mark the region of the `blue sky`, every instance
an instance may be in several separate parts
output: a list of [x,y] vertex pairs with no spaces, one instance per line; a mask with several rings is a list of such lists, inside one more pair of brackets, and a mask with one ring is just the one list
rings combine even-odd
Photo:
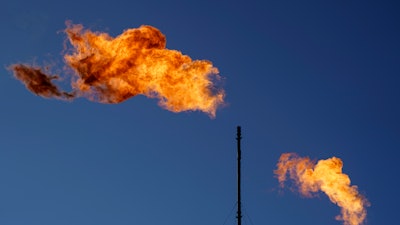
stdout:
[[[316,159],[339,157],[345,162],[343,170],[372,204],[368,209],[367,224],[396,224],[399,198],[397,192],[400,124],[399,87],[399,4],[395,1],[196,1],[82,1],[72,0],[67,2],[14,0],[0,2],[1,48],[0,61],[3,68],[0,78],[0,224],[55,225],[163,224],[218,225],[235,224],[235,215],[230,213],[236,202],[236,125],[242,125],[242,158],[244,224],[342,224],[333,218],[341,212],[322,192],[317,198],[306,199],[286,188],[282,193],[273,172],[279,156],[286,151]],[[62,53],[65,36],[62,31],[67,19],[93,30],[104,31],[116,36],[124,30],[146,24],[156,27],[167,36],[167,49],[175,49],[196,59],[211,60],[224,78],[227,106],[218,110],[216,118],[212,119],[202,112],[173,113],[157,106],[157,100],[139,96],[117,105],[101,104],[82,99],[71,102],[44,99],[29,92],[6,68],[14,63],[52,64],[55,71],[62,71],[63,64]]]

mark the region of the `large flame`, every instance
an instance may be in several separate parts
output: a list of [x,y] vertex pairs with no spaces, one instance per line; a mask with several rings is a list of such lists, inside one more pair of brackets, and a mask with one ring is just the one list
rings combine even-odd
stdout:
[[68,50],[64,58],[66,63],[73,71],[74,77],[72,83],[73,92],[69,93],[61,91],[52,81],[56,76],[46,74],[39,68],[23,64],[15,64],[10,67],[14,72],[15,77],[19,79],[33,92],[44,97],[52,97],[64,99],[69,99],[80,96],[84,96],[94,101],[105,103],[119,103],[129,98],[140,94],[149,97],[159,99],[159,104],[169,110],[175,112],[191,110],[200,110],[215,118],[217,108],[224,102],[224,90],[215,86],[214,81],[219,81],[218,69],[214,67],[210,61],[202,60],[194,60],[178,51],[166,49],[166,38],[159,30],[150,26],[142,26],[136,29],[127,29],[120,35],[114,38],[106,33],[94,32],[84,29],[82,25],[76,25],[68,22],[65,31],[73,48]]
[[341,214],[335,218],[338,220],[342,220],[345,225],[359,225],[363,223],[366,217],[366,211],[365,207],[370,205],[365,197],[358,193],[358,187],[350,184],[350,179],[347,175],[342,173],[343,162],[338,158],[334,157],[324,160],[319,160],[316,164],[307,157],[302,158],[293,153],[284,153],[281,156],[277,165],[277,169],[273,172],[276,174],[281,186],[284,187],[284,183],[288,175],[296,184],[300,193],[305,196],[311,197],[313,193],[320,191],[324,192],[328,196],[331,201],[341,207]]

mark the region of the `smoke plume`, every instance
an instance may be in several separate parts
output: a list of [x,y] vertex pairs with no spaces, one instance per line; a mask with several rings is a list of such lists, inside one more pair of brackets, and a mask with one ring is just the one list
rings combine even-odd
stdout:
[[314,192],[323,191],[329,198],[330,200],[341,208],[341,214],[335,218],[344,222],[344,225],[362,225],[367,215],[365,207],[370,205],[365,197],[358,193],[358,188],[354,185],[350,186],[350,179],[347,175],[342,173],[343,162],[338,158],[334,157],[324,160],[319,160],[316,164],[307,157],[302,158],[293,153],[284,153],[281,156],[277,164],[277,168],[274,172],[276,175],[282,188],[287,177],[294,181],[300,193],[307,197],[312,197]]
[[55,75],[49,75],[43,72],[41,68],[37,68],[22,64],[15,64],[9,68],[14,71],[15,77],[25,84],[26,87],[32,92],[38,95],[43,97],[50,98],[69,99],[74,98],[74,94],[65,92],[60,90],[54,83],[53,85],[53,80],[59,79],[59,77]]
[[221,79],[218,69],[208,60],[194,60],[178,51],[166,49],[166,37],[157,29],[150,26],[144,26],[134,29],[127,29],[120,35],[114,38],[106,33],[96,32],[84,29],[82,25],[67,22],[66,34],[70,44],[70,48],[66,50],[64,57],[68,70],[72,71],[73,77],[71,82],[72,92],[63,91],[53,83],[59,76],[47,74],[40,68],[22,64],[16,64],[9,66],[16,78],[23,82],[30,91],[43,97],[62,99],[73,99],[77,97],[85,97],[93,101],[104,103],[119,103],[137,95],[144,95],[151,98],[158,98],[160,106],[174,112],[200,110],[215,118],[217,108],[224,103],[224,90],[215,84]]

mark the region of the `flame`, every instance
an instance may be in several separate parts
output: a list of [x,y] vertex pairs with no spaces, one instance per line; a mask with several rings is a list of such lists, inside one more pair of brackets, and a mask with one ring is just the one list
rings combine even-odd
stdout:
[[[73,92],[69,93],[60,91],[52,81],[56,76],[46,74],[38,68],[27,65],[17,64],[10,67],[16,78],[20,80],[33,92],[44,97],[54,97],[64,99],[71,99],[75,97],[85,97],[93,101],[104,103],[119,103],[137,95],[144,95],[151,98],[158,98],[161,106],[173,112],[200,110],[215,118],[217,108],[224,103],[224,90],[215,86],[215,82],[221,79],[218,69],[208,60],[194,60],[178,51],[166,49],[166,38],[159,30],[151,26],[144,26],[134,29],[128,29],[115,38],[106,33],[94,32],[84,28],[79,24],[73,24],[67,21],[65,32],[73,49],[67,49],[64,60],[73,73],[72,86]],[[38,91],[42,85],[51,88],[44,91]],[[35,82],[35,77],[39,77],[43,82]],[[32,82],[38,87],[32,89]]]
[[365,207],[370,205],[365,197],[358,193],[358,189],[356,185],[351,186],[349,176],[342,173],[343,162],[338,158],[334,157],[324,160],[319,160],[316,164],[307,157],[302,158],[293,153],[284,153],[281,156],[277,164],[277,168],[274,172],[277,176],[279,182],[282,188],[284,187],[284,183],[288,175],[296,184],[300,193],[307,197],[312,197],[314,193],[321,191],[325,193],[333,203],[337,204],[341,209],[341,214],[335,218],[344,222],[344,225],[362,225],[367,215]]

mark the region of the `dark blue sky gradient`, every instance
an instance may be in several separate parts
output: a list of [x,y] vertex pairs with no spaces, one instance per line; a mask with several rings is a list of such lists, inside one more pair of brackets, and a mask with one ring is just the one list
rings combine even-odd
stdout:
[[[397,224],[400,133],[399,107],[400,59],[399,4],[395,1],[207,1],[83,1],[41,1],[13,0],[0,3],[1,48],[0,61],[3,68],[0,79],[0,225],[162,225],[218,225],[235,224],[235,215],[229,213],[236,203],[236,125],[242,125],[244,225],[342,224],[333,218],[341,212],[323,193],[312,199],[303,198],[287,189],[281,192],[273,173],[278,157],[285,152],[293,152],[318,160],[335,156],[344,160],[343,170],[372,204],[368,209],[367,224]],[[62,32],[68,19],[94,30],[109,32],[114,37],[126,29],[146,24],[158,27],[167,37],[167,48],[181,51],[194,59],[211,60],[224,78],[227,106],[218,110],[216,120],[200,112],[173,113],[159,107],[156,100],[139,96],[117,105],[98,104],[82,98],[72,102],[43,99],[30,93],[6,68],[13,63],[51,64],[54,72],[62,73],[62,53],[65,36]],[[62,85],[68,89],[68,78]]]

